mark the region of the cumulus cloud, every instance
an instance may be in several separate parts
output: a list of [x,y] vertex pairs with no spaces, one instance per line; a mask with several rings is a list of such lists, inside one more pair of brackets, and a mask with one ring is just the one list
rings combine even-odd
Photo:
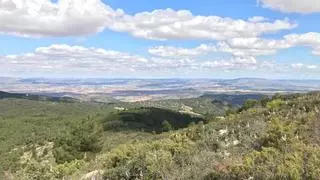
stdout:
[[319,74],[320,66],[312,64],[314,65],[300,63],[290,64],[277,63],[273,61],[265,61],[257,60],[253,57],[243,58],[237,57],[233,57],[232,59],[226,60],[204,61],[206,62],[201,63],[201,69],[205,70],[210,71],[222,70],[230,72],[230,71],[237,72],[244,72],[248,73],[252,72],[265,73],[266,76],[274,74],[282,74],[301,73],[301,75],[312,73],[313,74]]
[[163,46],[153,47],[149,49],[148,50],[149,53],[155,56],[165,57],[176,58],[186,57],[199,56],[204,55],[210,52],[215,52],[217,51],[216,46],[203,44],[195,48],[184,48],[169,46]]
[[302,13],[306,14],[309,13],[313,13],[320,12],[320,5],[318,0],[258,0],[258,3],[261,3],[263,6],[264,7],[273,9],[278,10],[282,12],[291,13]]
[[312,48],[312,55],[320,55],[320,33],[310,32],[311,33],[297,34],[290,34],[285,36],[281,39],[276,40],[272,39],[254,38],[235,38],[227,40],[228,41],[219,42],[217,46],[218,51],[230,53],[235,56],[256,56],[276,54],[280,49],[286,49],[294,47],[303,46]]
[[60,0],[56,3],[54,3],[50,0],[0,0],[0,33],[4,33],[14,35],[28,37],[40,37],[47,36],[52,37],[75,36],[82,36],[103,31],[108,23],[112,22],[118,17],[122,16],[123,12],[120,10],[115,10],[101,2],[100,0]]
[[316,65],[308,65],[307,68],[310,69],[317,69],[319,67]]
[[27,54],[23,56],[26,56],[31,57],[35,56],[52,60],[64,61],[65,60],[73,60],[76,58],[81,58],[76,60],[79,61],[89,61],[96,62],[94,61],[103,62],[110,62],[114,63],[119,62],[126,62],[130,61],[137,62],[147,62],[148,60],[139,56],[133,55],[126,53],[111,50],[107,50],[98,48],[88,48],[80,46],[71,46],[63,44],[56,44],[58,45],[53,45],[46,47],[42,47],[35,49],[35,50],[34,54]]
[[249,22],[261,22],[269,20],[268,19],[264,17],[260,16],[253,16],[255,17],[251,17],[247,20],[249,20]]
[[97,73],[102,73],[106,74],[110,72],[119,73],[140,67],[144,64],[148,62],[148,60],[139,56],[121,52],[96,48],[89,48],[78,46],[72,46],[62,44],[58,45],[53,45],[46,47],[37,48],[34,52],[21,55],[9,55],[0,57],[1,66],[4,71],[11,71],[13,74],[18,73],[28,74],[39,73],[44,75],[61,73],[65,74],[74,73],[89,72],[94,74]]
[[294,63],[296,64],[291,64],[292,67],[296,69],[300,69],[305,65],[301,63]]
[[53,37],[76,36],[82,36],[103,31],[105,29],[110,29],[114,31],[129,33],[133,36],[148,39],[162,40],[175,39],[199,39],[220,40],[238,37],[256,37],[266,33],[271,33],[294,28],[297,24],[289,22],[289,20],[281,20],[269,21],[262,17],[254,17],[246,20],[227,18],[216,16],[205,16],[193,15],[189,10],[181,10],[177,11],[170,9],[161,9],[150,12],[143,12],[132,15],[126,14],[122,9],[116,10],[105,4],[100,0],[58,0],[57,4],[49,0],[0,0],[0,32],[8,34],[29,37],[42,37],[46,36]]
[[271,33],[294,28],[298,25],[291,23],[288,19],[282,20],[268,21],[261,17],[255,17],[248,21],[239,19],[226,18],[217,16],[205,16],[193,15],[189,10],[181,10],[177,11],[170,9],[160,9],[149,12],[144,12],[138,13],[133,16],[127,15],[110,25],[110,28],[115,31],[128,32],[134,36],[147,39],[159,40],[178,39],[198,39],[221,40],[238,37],[256,37],[266,33]]
[[33,52],[20,55],[12,55],[0,56],[0,62],[2,71],[1,74],[21,75],[21,74],[34,76],[36,74],[47,76],[54,76],[58,74],[69,75],[82,75],[86,74],[90,76],[101,75],[126,76],[131,73],[148,73],[157,71],[161,74],[173,69],[183,69],[188,71],[198,66],[194,60],[189,58],[173,58],[151,57],[148,59],[141,56],[128,53],[91,47],[73,46],[62,44],[57,44],[49,46],[36,48]]
[[301,45],[307,45],[316,46],[320,44],[320,33],[310,32],[311,33],[299,34],[293,34],[287,35],[284,37],[286,41],[287,41],[292,44]]
[[304,72],[313,72],[318,73],[319,71],[320,70],[318,65],[314,65],[299,63],[293,63],[295,64],[291,64],[291,67],[296,70]]
[[171,69],[169,70],[175,69],[175,70],[184,68],[186,69],[190,69],[197,68],[197,64],[195,61],[195,60],[188,58],[172,58],[174,59],[166,58],[152,57],[149,64],[146,64],[146,65],[148,69],[163,70],[167,71],[165,70]]
[[266,39],[257,37],[251,38],[233,38],[223,41],[221,41],[216,44],[203,44],[197,47],[193,48],[184,48],[168,46],[164,46],[154,47],[149,49],[149,53],[153,55],[164,57],[176,58],[183,57],[194,57],[208,54],[209,53],[221,52],[228,53],[235,57],[247,57],[245,58],[277,54],[276,53],[280,50],[294,47],[303,46],[312,48],[312,54],[320,57],[320,33],[310,32],[311,33],[299,34],[290,34],[285,36],[281,39]]
[[201,44],[200,46],[193,48],[184,48],[169,46],[160,46],[151,48],[148,50],[150,54],[157,56],[164,57],[176,58],[187,57],[194,57],[199,56],[206,55],[210,53],[221,52],[228,53],[235,57],[244,57],[248,58],[252,57],[275,54],[278,50],[283,49],[289,48],[293,46],[293,44],[291,44],[285,40],[271,40],[259,38],[235,38],[219,42],[216,44]]
[[249,56],[258,56],[275,54],[278,50],[292,47],[293,46],[284,40],[271,40],[259,38],[235,38],[223,42],[219,42],[218,45],[218,50],[222,52],[230,53],[234,56],[238,56],[242,57]]
[[313,49],[312,53],[315,55],[320,55],[320,33],[312,32],[308,33],[302,34],[293,34],[287,35],[284,37],[285,41],[293,46],[307,46],[312,48]]
[[243,69],[241,70],[250,69],[256,69],[258,64],[256,59],[253,57],[245,58],[235,57],[237,58],[233,58],[230,60],[224,60],[206,61],[200,65],[203,66],[201,67],[212,69],[219,69],[232,70],[236,70]]
[[194,48],[183,48],[168,46],[161,46],[149,49],[150,54],[164,58],[175,58],[179,59],[184,58],[191,58],[195,59],[199,56],[208,55],[211,53],[221,52],[228,53],[232,55],[231,59],[221,60],[215,60],[202,62],[198,61],[194,61],[193,64],[187,64],[191,67],[199,69],[213,70],[242,71],[246,70],[255,71],[265,71],[279,73],[285,72],[290,73],[297,71],[305,73],[310,73],[308,72],[316,73],[319,69],[319,65],[310,65],[301,63],[291,64],[283,64],[267,61],[258,61],[256,57],[276,54],[280,50],[300,46],[311,47],[313,55],[320,55],[320,33],[316,33],[297,34],[293,34],[287,35],[280,39],[246,38],[233,38],[225,41],[221,41],[216,44],[203,44]]
[[[0,75],[4,75],[8,74],[13,75],[36,76],[38,75],[55,77],[62,74],[64,78],[73,75],[98,76],[127,77],[132,73],[136,75],[143,74],[156,74],[160,76],[165,76],[172,73],[195,73],[227,71],[246,72],[281,72],[293,72],[291,71],[311,72],[315,73],[319,72],[319,65],[296,64],[290,65],[280,64],[270,61],[264,61],[258,60],[253,56],[234,56],[229,59],[224,59],[218,60],[209,58],[205,61],[197,59],[197,56],[184,56],[174,57],[152,56],[148,58],[133,54],[122,52],[91,47],[73,46],[62,44],[58,44],[49,46],[36,48],[33,52],[17,55],[10,55],[0,56],[1,71]],[[206,47],[202,45],[201,47]]]
[[224,70],[222,71],[227,72],[242,72],[247,74],[254,73],[267,73],[266,75],[282,74],[291,73],[299,70],[285,64],[281,64],[271,61],[264,61],[258,60],[253,57],[234,57],[228,60],[224,60],[206,61],[201,64],[203,71],[212,71],[212,72]]

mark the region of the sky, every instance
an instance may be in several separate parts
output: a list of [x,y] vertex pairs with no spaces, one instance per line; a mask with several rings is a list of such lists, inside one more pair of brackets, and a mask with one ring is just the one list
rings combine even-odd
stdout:
[[59,78],[213,78],[233,78],[250,77],[276,79],[320,79],[320,74],[320,0],[226,0],[221,1],[203,0],[199,1],[191,0],[18,0],[0,0],[0,76],[28,78],[32,77]]

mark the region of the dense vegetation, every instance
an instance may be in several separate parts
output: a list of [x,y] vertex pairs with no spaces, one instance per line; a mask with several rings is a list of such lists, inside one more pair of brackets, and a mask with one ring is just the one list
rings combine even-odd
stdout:
[[[24,177],[26,168],[29,167],[35,171],[41,167],[46,170],[45,166],[49,165],[55,167],[60,167],[59,164],[72,163],[77,160],[85,160],[85,162],[89,162],[94,159],[96,155],[110,150],[121,144],[142,140],[152,140],[161,138],[161,136],[152,133],[157,132],[167,131],[187,126],[191,122],[197,122],[203,118],[187,114],[190,112],[180,113],[166,109],[156,108],[138,103],[117,103],[105,104],[99,103],[81,102],[74,100],[65,102],[65,98],[55,98],[33,95],[1,92],[0,101],[0,178],[5,174],[10,174],[13,172],[20,172]],[[127,125],[113,129],[108,129],[106,125],[117,124]],[[136,123],[134,121],[126,122],[130,116],[135,117]],[[185,105],[179,102],[180,108]],[[116,117],[120,119],[113,119],[110,117]],[[29,177],[23,179],[33,179]],[[212,109],[217,107],[213,105]],[[193,113],[197,114],[198,110]],[[153,117],[152,121],[148,120]],[[197,101],[201,103],[201,99]]]
[[234,106],[241,107],[248,99],[255,100],[259,100],[262,98],[267,97],[266,95],[262,94],[206,94],[201,97],[203,98],[209,98],[213,100],[213,102],[222,102],[230,104]]
[[140,107],[142,108],[131,109],[123,111],[124,112],[113,113],[104,120],[104,130],[115,130],[122,131],[125,129],[131,129],[159,133],[168,131],[175,130],[186,127],[191,123],[193,123],[205,120],[199,117],[193,117],[188,114],[182,114],[178,112],[162,109],[150,107],[146,108],[147,107]]
[[[201,115],[210,117],[215,116],[223,116],[226,110],[230,109],[231,105],[237,106],[238,101],[224,101],[216,99],[212,95],[211,97],[207,96],[209,97],[204,97],[185,99],[177,99],[153,101],[146,101],[135,103],[134,104],[138,106],[151,107],[155,107],[163,109],[168,109],[172,111],[186,111],[195,112],[201,114]],[[229,99],[237,99],[231,97],[238,96],[239,95],[229,95]]]
[[75,102],[79,100],[69,97],[52,97],[39,95],[31,94],[15,93],[11,93],[0,91],[0,99],[6,99],[10,98],[21,99],[35,100],[40,101],[44,101],[61,102]]
[[[17,179],[89,179],[93,177],[97,179],[199,179],[207,180],[220,179],[320,179],[320,93],[308,93],[310,94],[276,95],[269,99],[265,97],[260,100],[248,100],[242,107],[235,111],[229,111],[225,117],[214,117],[204,120],[175,112],[157,108],[118,108],[115,112],[114,106],[97,104],[84,104],[78,103],[70,104],[62,103],[44,104],[48,102],[37,102],[26,100],[1,100],[1,126],[6,133],[1,133],[1,162],[6,179],[13,177]],[[31,116],[34,112],[39,112],[49,107],[44,114],[46,121],[37,116]],[[16,116],[12,107],[29,107]],[[110,128],[110,125],[126,124],[120,128]],[[53,113],[58,111],[61,117],[54,119]],[[32,137],[26,145],[22,145],[26,137]],[[9,132],[15,127],[19,132]],[[21,114],[27,115],[26,119],[21,118]],[[180,120],[186,117],[186,121]]]

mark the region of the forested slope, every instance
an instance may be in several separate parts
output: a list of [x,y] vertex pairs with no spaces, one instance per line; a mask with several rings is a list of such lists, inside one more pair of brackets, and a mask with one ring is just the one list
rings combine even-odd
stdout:
[[[20,155],[15,157],[10,166],[5,168],[5,178],[28,179],[89,179],[94,177],[98,179],[214,179],[320,179],[320,150],[319,146],[320,108],[320,93],[309,93],[283,96],[278,94],[271,99],[251,100],[237,111],[230,111],[226,117],[215,117],[191,123],[185,128],[157,134],[153,132],[145,132],[135,129],[123,129],[123,131],[109,131],[104,128],[105,121],[110,117],[110,113],[101,114],[101,118],[90,116],[74,125],[72,129],[62,136],[51,139],[45,139],[44,143],[32,142],[27,146],[17,147],[8,153],[14,153],[20,149]],[[136,114],[137,108],[112,112],[117,114],[125,111]],[[154,116],[143,116],[148,118]]]

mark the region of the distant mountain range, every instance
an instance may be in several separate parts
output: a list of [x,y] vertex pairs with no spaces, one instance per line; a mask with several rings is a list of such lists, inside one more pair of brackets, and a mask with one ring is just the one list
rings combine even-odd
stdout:
[[224,85],[236,87],[242,87],[240,88],[247,87],[253,89],[263,89],[263,88],[267,89],[267,88],[271,89],[275,89],[291,90],[289,89],[296,90],[304,90],[304,88],[320,88],[320,80],[274,80],[255,78],[242,78],[238,79],[224,80],[219,81]]
[[79,100],[69,97],[53,97],[41,95],[32,94],[24,93],[11,93],[0,91],[0,99],[6,99],[11,98],[20,99],[37,100],[44,101],[61,102],[76,102]]
[[110,102],[119,101],[138,101],[151,100],[174,99],[198,97],[207,94],[254,94],[258,93],[271,95],[275,93],[295,93],[315,91],[320,90],[320,80],[274,80],[259,78],[218,79],[97,79],[54,79],[34,78],[24,79],[0,77],[0,90],[15,93],[25,93],[41,95],[47,95],[57,97],[63,97],[65,96],[77,98],[82,100]]

